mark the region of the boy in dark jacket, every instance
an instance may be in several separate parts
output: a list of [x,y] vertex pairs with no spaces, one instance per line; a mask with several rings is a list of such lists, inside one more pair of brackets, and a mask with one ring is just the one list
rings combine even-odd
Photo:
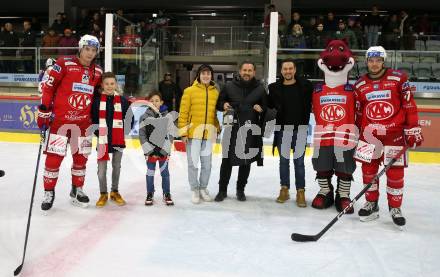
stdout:
[[174,122],[167,116],[168,110],[167,106],[163,104],[162,95],[158,92],[152,92],[149,96],[149,101],[151,104],[144,114],[140,117],[139,137],[146,160],[148,170],[146,178],[147,186],[147,197],[145,203],[145,205],[149,206],[153,204],[154,190],[154,179],[156,164],[158,161],[162,180],[163,200],[166,205],[174,205],[170,192],[170,179],[168,167],[169,156],[171,149],[171,135],[169,135],[170,126]]

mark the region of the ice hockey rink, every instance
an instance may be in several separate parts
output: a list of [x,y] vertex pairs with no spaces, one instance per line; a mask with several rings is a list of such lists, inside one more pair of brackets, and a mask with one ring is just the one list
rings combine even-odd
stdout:
[[[234,169],[227,199],[221,203],[212,202],[195,205],[190,202],[191,193],[187,181],[185,153],[173,152],[170,163],[171,191],[176,204],[170,208],[161,202],[160,176],[156,180],[155,206],[144,207],[146,170],[143,155],[139,149],[127,149],[124,154],[120,181],[120,191],[129,204],[121,208],[111,203],[98,210],[94,205],[99,195],[96,160],[96,153],[91,156],[88,164],[85,190],[91,200],[90,208],[84,209],[72,206],[69,201],[71,159],[67,157],[61,168],[54,206],[49,215],[43,215],[40,209],[43,192],[41,179],[44,157],[41,163],[25,264],[21,276],[242,276],[389,276],[440,276],[440,217],[437,213],[440,209],[440,164],[411,164],[406,173],[403,212],[407,219],[406,229],[402,232],[393,226],[388,212],[383,184],[381,188],[380,218],[375,222],[361,223],[356,214],[363,201],[355,205],[355,214],[343,216],[318,242],[298,243],[291,240],[291,232],[314,234],[320,231],[337,213],[334,208],[322,211],[311,208],[310,203],[318,189],[311,165],[310,157],[306,157],[306,192],[307,208],[297,208],[293,199],[283,205],[274,202],[279,190],[278,157],[266,157],[264,168],[253,165],[246,192],[249,201],[239,203],[235,198],[236,169]],[[1,142],[0,168],[7,172],[0,180],[0,276],[11,276],[21,261],[29,205],[38,148],[38,144]],[[212,195],[216,193],[221,158],[215,154],[209,188]],[[352,188],[352,196],[362,188],[359,167]]]

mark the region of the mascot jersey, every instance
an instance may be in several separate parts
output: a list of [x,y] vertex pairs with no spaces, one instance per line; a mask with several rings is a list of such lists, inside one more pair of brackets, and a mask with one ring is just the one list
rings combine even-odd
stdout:
[[321,84],[316,86],[313,95],[313,112],[315,117],[316,123],[314,131],[314,144],[324,146],[333,146],[348,147],[352,148],[357,143],[354,125],[355,121],[355,98],[352,85],[348,84],[338,86],[333,88]]

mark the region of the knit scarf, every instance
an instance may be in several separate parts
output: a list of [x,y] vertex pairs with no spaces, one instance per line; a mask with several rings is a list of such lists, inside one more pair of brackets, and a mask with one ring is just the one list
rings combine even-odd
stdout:
[[[102,94],[100,98],[99,113],[99,127],[98,131],[99,135],[98,140],[98,161],[105,161],[110,160],[109,156],[108,141],[108,129],[106,119],[107,114],[106,105],[107,99],[107,95]],[[110,142],[112,146],[125,146],[124,134],[123,129],[123,116],[122,112],[120,95],[115,92],[113,99],[114,112],[113,115],[112,137]]]

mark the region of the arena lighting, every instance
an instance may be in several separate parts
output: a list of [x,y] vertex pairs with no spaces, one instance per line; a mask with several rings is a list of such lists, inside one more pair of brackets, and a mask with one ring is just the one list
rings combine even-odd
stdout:
[[211,16],[215,17],[216,15],[216,13],[214,12],[210,14],[212,15]]
[[0,19],[15,19],[22,18],[24,17],[10,16],[0,16]]
[[153,13],[152,16],[153,18],[157,18],[157,13]]

